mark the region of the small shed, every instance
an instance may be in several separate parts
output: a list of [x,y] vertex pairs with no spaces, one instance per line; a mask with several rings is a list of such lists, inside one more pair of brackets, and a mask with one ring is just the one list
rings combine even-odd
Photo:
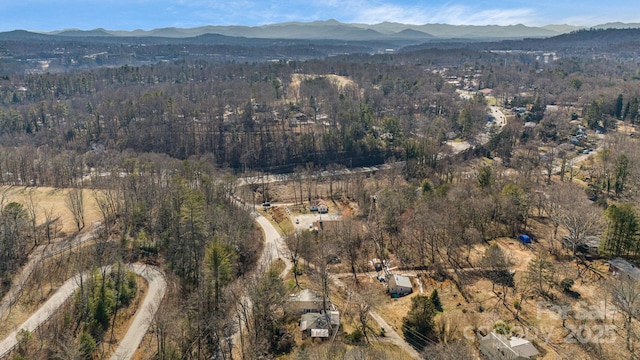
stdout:
[[518,239],[519,241],[524,244],[531,244],[531,238],[527,235],[523,234],[518,237]]
[[389,277],[388,282],[388,290],[391,295],[401,296],[406,295],[412,293],[412,284],[410,278],[406,276],[393,274]]

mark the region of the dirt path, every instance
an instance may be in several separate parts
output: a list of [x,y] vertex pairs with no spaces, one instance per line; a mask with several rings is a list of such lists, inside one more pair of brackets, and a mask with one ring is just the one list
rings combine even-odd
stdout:
[[[128,268],[146,279],[149,285],[149,290],[144,300],[123,340],[111,358],[113,360],[125,360],[131,358],[145,335],[150,324],[150,317],[153,317],[166,290],[166,282],[162,273],[155,267],[129,263]],[[61,305],[65,303],[75,292],[79,286],[81,278],[90,275],[89,273],[78,274],[66,281],[50,299],[46,302],[27,320],[0,343],[0,358],[5,356],[14,349],[18,342],[17,336],[20,330],[35,331],[55,313]],[[102,268],[110,271],[112,266]]]

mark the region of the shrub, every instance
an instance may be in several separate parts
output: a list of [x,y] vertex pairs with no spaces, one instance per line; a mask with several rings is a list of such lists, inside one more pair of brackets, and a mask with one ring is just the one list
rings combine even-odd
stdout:
[[574,280],[570,278],[564,278],[560,283],[560,285],[563,291],[566,292],[570,292],[574,284]]

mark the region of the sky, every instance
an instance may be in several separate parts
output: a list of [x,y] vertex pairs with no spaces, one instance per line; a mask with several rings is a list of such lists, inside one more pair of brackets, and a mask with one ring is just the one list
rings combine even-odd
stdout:
[[305,22],[334,19],[344,23],[357,23],[374,24],[386,21],[410,24],[443,23],[455,25],[516,25],[541,26],[551,24],[567,24],[583,26],[593,26],[609,22],[640,22],[640,2],[636,0],[508,0],[308,0],[283,0],[279,1],[259,0],[0,0],[0,32],[18,29],[41,31],[49,31],[75,28],[85,30],[100,28],[111,30],[148,30],[165,27],[179,27],[186,28],[210,25],[241,25],[254,26],[293,21]]

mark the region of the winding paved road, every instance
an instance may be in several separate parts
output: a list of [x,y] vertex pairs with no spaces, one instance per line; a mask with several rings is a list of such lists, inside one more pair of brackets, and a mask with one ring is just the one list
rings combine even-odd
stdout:
[[166,291],[167,284],[163,273],[157,267],[139,264],[131,264],[127,266],[137,274],[145,278],[148,283],[148,290],[146,295],[122,341],[112,356],[110,360],[120,360],[131,359],[145,336],[151,323],[151,321],[158,309]]
[[[256,211],[251,206],[246,204],[238,197],[234,196],[234,204],[250,212],[256,222],[263,230],[265,241],[263,251],[257,264],[269,264],[274,260],[279,258],[283,260],[285,264],[285,269],[279,274],[280,278],[284,278],[288,272],[292,270],[292,265],[289,259],[289,249],[278,231],[270,221]],[[244,330],[244,322],[239,320],[238,329],[231,337],[232,347],[239,348],[242,346],[241,341],[241,335]],[[243,313],[242,309],[251,309],[252,305],[250,299],[245,295],[238,303],[238,313]],[[263,266],[258,268],[265,272],[268,267]]]
[[[149,317],[153,317],[166,291],[166,282],[161,271],[155,267],[137,264],[128,264],[128,269],[145,278],[148,283],[148,291],[142,304],[138,310],[131,325],[119,346],[110,360],[120,360],[131,359],[151,324]],[[34,331],[50,318],[67,299],[73,295],[79,286],[81,278],[90,274],[84,273],[76,275],[65,282],[52,297],[48,300],[27,320],[0,343],[0,359],[10,353],[18,343],[17,337],[20,330]],[[111,265],[102,269],[110,271]]]
[[0,303],[0,320],[5,320],[13,304],[19,299],[25,284],[38,263],[43,260],[61,253],[69,249],[75,248],[87,242],[95,239],[98,231],[102,228],[101,222],[97,222],[92,225],[91,230],[77,235],[69,240],[58,241],[48,244],[41,245],[34,249],[29,257],[27,264],[23,267],[20,273],[14,281],[12,281],[12,285],[9,291],[4,297]]

